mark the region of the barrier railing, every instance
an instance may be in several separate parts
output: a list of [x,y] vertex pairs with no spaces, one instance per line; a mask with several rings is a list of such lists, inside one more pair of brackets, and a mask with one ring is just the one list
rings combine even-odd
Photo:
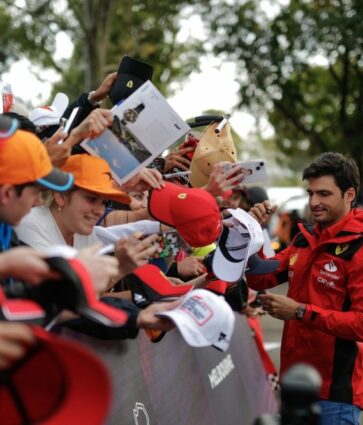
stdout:
[[268,383],[254,342],[244,316],[237,315],[233,337],[228,352],[220,352],[213,347],[193,349],[186,344],[177,330],[170,331],[159,343],[152,343],[142,330],[136,340],[105,341],[67,330],[61,332],[89,346],[103,359],[109,370],[113,381],[113,401],[107,425],[251,425],[255,418],[264,413],[275,413],[278,409],[276,398]]

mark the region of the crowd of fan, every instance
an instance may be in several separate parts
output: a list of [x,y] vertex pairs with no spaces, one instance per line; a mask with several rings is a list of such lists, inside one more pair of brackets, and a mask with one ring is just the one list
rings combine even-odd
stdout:
[[[128,63],[128,68],[108,75],[95,91],[83,94],[67,108],[56,102],[49,108],[37,108],[27,116],[11,111],[0,115],[0,274],[1,280],[0,369],[5,372],[22,359],[37,342],[37,334],[30,322],[51,330],[55,327],[66,327],[103,339],[135,338],[140,329],[145,329],[151,341],[158,341],[174,326],[173,322],[157,313],[175,308],[180,301],[159,302],[166,292],[156,290],[155,282],[149,282],[147,273],[144,284],[153,286],[155,296],[139,302],[134,285],[143,267],[157,267],[164,273],[170,285],[169,295],[184,294],[193,288],[203,288],[224,296],[234,311],[248,315],[268,375],[276,375],[275,367],[263,349],[262,337],[255,318],[266,311],[279,316],[270,309],[274,302],[266,295],[259,295],[264,311],[256,300],[256,293],[248,288],[243,279],[238,282],[224,282],[215,278],[206,259],[214,250],[223,226],[230,215],[227,209],[241,208],[248,210],[260,225],[265,226],[276,208],[265,199],[258,199],[254,205],[253,190],[242,187],[244,171],[238,164],[226,171],[225,162],[236,163],[236,153],[228,123],[223,132],[223,148],[205,156],[197,150],[199,140],[195,133],[190,133],[183,144],[163,154],[160,168],[145,168],[121,186],[112,179],[110,167],[106,161],[83,151],[79,144],[83,139],[96,137],[113,124],[113,112],[102,108],[101,102],[109,96],[114,104],[127,97],[146,78]],[[178,253],[161,256],[160,233],[176,232],[182,246]],[[115,227],[122,236],[115,242],[112,255],[102,254],[102,230]],[[60,124],[62,118],[68,118],[75,106],[83,108],[68,135]],[[166,181],[162,175],[192,169],[191,179],[179,177]],[[201,137],[216,137],[213,130],[218,123],[212,120]],[[202,159],[192,168],[193,154],[201,155]],[[250,283],[258,289],[258,278],[253,277]],[[18,309],[12,309],[14,300],[20,302]],[[133,90],[126,83],[135,78]],[[25,301],[33,301],[31,308]]]

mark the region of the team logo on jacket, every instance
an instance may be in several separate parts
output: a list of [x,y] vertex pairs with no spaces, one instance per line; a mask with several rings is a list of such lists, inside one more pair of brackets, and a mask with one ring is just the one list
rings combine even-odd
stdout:
[[337,255],[339,255],[344,252],[349,248],[349,244],[339,244],[336,246],[335,253]]
[[295,265],[297,261],[298,255],[297,253],[293,254],[289,259],[289,266],[291,266]]
[[338,270],[338,268],[332,259],[328,263],[324,264],[322,268],[320,270],[320,274],[317,278],[317,282],[331,289],[335,289],[336,287],[336,283],[342,278],[336,273]]
[[332,259],[330,262],[324,265],[324,269],[329,272],[332,273],[336,272],[337,271],[337,267],[333,261]]

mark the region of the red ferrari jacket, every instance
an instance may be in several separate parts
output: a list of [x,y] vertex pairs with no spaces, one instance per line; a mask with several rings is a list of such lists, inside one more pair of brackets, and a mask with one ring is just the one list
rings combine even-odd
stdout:
[[273,258],[280,260],[280,266],[275,273],[266,275],[249,275],[247,279],[250,287],[256,290],[267,289],[287,281],[289,286],[287,296],[308,306],[303,320],[285,320],[281,348],[281,375],[292,365],[298,362],[304,362],[313,366],[320,372],[323,382],[320,395],[321,399],[354,404],[363,408],[363,210],[354,209],[336,224],[326,229],[321,229],[317,226],[300,226],[301,231],[287,248]]

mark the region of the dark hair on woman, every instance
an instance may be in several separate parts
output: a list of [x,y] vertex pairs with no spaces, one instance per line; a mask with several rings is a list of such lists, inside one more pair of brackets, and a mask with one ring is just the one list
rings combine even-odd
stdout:
[[355,190],[357,196],[359,192],[360,182],[360,174],[356,162],[351,158],[335,152],[328,152],[321,155],[313,162],[309,166],[303,170],[303,180],[325,176],[330,176],[334,177],[336,183],[343,195],[349,188],[353,187]]
[[26,131],[28,131],[34,134],[37,134],[37,130],[36,127],[31,120],[24,116],[14,112],[7,112],[2,114],[2,115],[17,119],[19,123],[19,129]]

